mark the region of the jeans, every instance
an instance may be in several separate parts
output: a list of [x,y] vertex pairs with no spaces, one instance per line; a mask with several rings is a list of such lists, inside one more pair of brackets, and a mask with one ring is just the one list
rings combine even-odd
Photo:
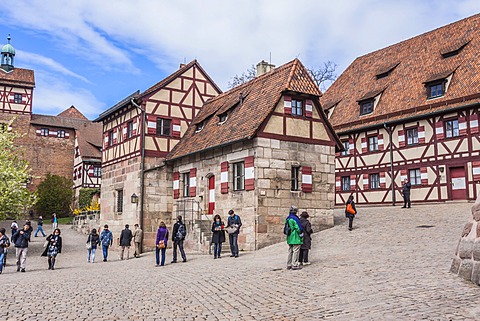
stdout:
[[404,206],[402,207],[406,207],[410,208],[411,207],[410,194],[411,193],[403,193],[404,202]]
[[46,235],[43,230],[43,227],[39,225],[38,224],[36,231],[34,235],[34,237],[37,237],[38,232],[41,232],[44,238]]
[[93,248],[93,247],[89,250],[88,251],[88,262],[92,262],[93,263],[95,259],[95,256],[96,248]]
[[106,261],[108,256],[108,250],[109,246],[108,245],[106,246],[107,245],[102,245],[103,255],[104,261]]
[[215,258],[220,257],[221,257],[222,245],[222,243],[214,243],[214,256]]
[[179,241],[174,241],[173,248],[173,261],[177,262],[177,246],[179,247],[180,253],[182,257],[183,260],[186,261],[186,257],[183,244],[184,242],[184,240],[177,240]]
[[308,259],[308,257],[309,249],[300,249],[299,258],[299,262],[301,263],[310,261]]
[[232,255],[237,256],[238,256],[238,233],[233,233],[235,234],[229,234],[229,239],[231,251]]
[[[166,248],[160,249],[157,246],[156,251],[156,265],[159,265],[164,266],[165,262],[165,258]],[[160,250],[161,252],[161,265],[160,262]]]
[[298,267],[299,265],[299,256],[301,244],[295,244],[293,245],[289,245],[287,262],[287,266],[290,267]]
[[2,247],[1,249],[0,247],[0,273],[3,269],[3,267],[5,254]]

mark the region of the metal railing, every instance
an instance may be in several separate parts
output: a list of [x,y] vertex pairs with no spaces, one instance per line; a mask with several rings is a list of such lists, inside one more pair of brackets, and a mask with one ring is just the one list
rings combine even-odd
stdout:
[[176,215],[182,215],[184,222],[188,229],[192,231],[192,235],[198,234],[197,237],[201,245],[205,242],[205,238],[203,234],[208,234],[209,230],[210,232],[212,222],[208,215],[203,215],[205,214],[199,202],[194,199],[185,199],[181,200],[177,200],[176,205]]

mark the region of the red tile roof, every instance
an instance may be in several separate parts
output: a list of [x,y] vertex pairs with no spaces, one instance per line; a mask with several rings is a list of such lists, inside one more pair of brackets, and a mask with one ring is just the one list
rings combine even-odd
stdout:
[[[322,106],[326,109],[336,104],[330,119],[333,126],[337,132],[349,131],[371,126],[377,126],[390,121],[399,121],[406,118],[420,116],[435,112],[478,102],[480,95],[480,14],[473,16],[357,58],[321,97]],[[425,83],[447,77],[453,73],[448,89],[443,97],[428,100]],[[374,93],[384,90],[374,111],[370,114],[360,116],[360,107],[358,102]],[[388,76],[377,79],[377,75],[390,71],[389,66],[397,65]],[[445,58],[441,55],[457,50],[458,54]]]
[[[283,92],[297,92],[319,97],[321,93],[300,61],[296,59],[256,78],[207,101],[201,109],[182,139],[168,155],[167,159],[173,159],[238,141],[254,137],[260,126],[274,110]],[[219,124],[219,115],[228,111],[228,118],[223,124]],[[204,128],[196,133],[196,125],[204,121]]]
[[26,69],[18,68],[14,68],[11,72],[7,72],[0,67],[0,83],[5,84],[17,86],[35,87],[34,71]]

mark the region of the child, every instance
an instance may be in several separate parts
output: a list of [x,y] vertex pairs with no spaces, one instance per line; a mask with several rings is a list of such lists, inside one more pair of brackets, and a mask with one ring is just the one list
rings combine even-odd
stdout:
[[221,218],[218,214],[214,216],[214,221],[212,225],[212,242],[214,245],[214,259],[221,258],[222,243],[225,242],[225,237],[224,224],[221,220]]
[[7,249],[10,245],[10,242],[8,238],[5,234],[6,232],[4,228],[0,228],[0,274],[2,273],[3,269],[3,268],[6,264],[6,257]]

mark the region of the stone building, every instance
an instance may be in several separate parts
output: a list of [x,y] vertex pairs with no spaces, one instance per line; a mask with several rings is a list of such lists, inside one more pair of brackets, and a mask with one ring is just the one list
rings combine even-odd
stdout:
[[[33,191],[48,173],[57,175],[72,179],[74,171],[74,159],[76,139],[80,137],[89,137],[86,141],[95,145],[96,135],[101,140],[101,127],[91,122],[73,106],[68,108],[56,116],[34,114],[32,110],[33,94],[35,86],[34,71],[15,67],[14,64],[15,50],[10,43],[10,37],[8,37],[8,44],[4,45],[1,52],[0,85],[0,125],[4,128],[13,119],[12,128],[25,135],[18,139],[18,144],[24,148],[24,157],[29,163],[32,170],[32,178],[27,187]],[[100,163],[100,150],[85,150],[86,159],[94,159],[98,167]],[[76,188],[84,186],[80,182]]]
[[[320,225],[332,226],[334,201],[334,171],[335,151],[340,142],[331,127],[320,105],[319,98],[321,94],[300,60],[296,59],[277,68],[262,62],[257,66],[257,70],[271,70],[250,81],[207,101],[197,115],[180,141],[167,157],[168,166],[173,168],[173,182],[174,213],[183,213],[187,222],[206,221],[206,234],[211,234],[210,230],[213,214],[219,214],[226,222],[228,210],[232,209],[241,216],[243,225],[239,238],[239,248],[245,250],[255,250],[283,240],[283,224],[291,204],[309,212],[312,224],[317,231]],[[189,240],[194,245],[202,239]]]
[[478,53],[480,49],[480,15],[473,16],[357,58],[340,76],[321,98],[321,103],[344,147],[344,151],[336,155],[336,204],[344,204],[349,195],[353,194],[357,203],[370,204],[402,203],[400,191],[403,180],[407,177],[412,185],[411,198],[413,202],[438,202],[452,200],[473,200],[479,192],[480,174],[479,108],[480,104],[480,59]]

